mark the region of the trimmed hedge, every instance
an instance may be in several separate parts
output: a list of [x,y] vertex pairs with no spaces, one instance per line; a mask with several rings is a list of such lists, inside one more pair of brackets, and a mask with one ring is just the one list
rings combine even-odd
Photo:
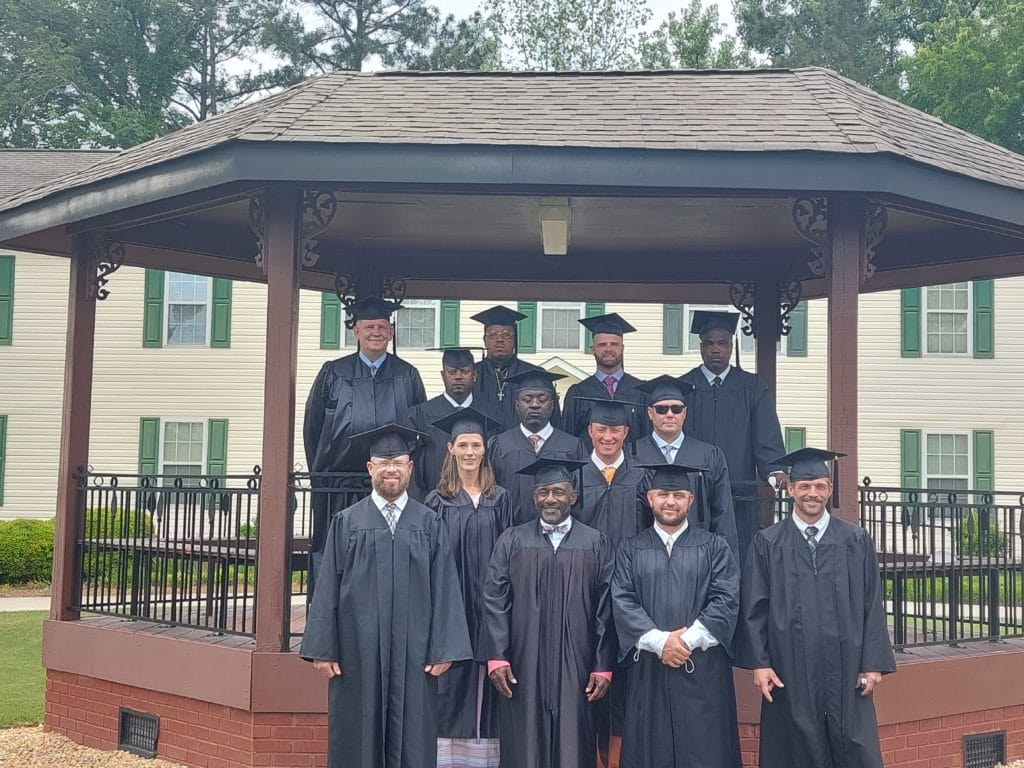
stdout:
[[0,521],[0,583],[13,584],[22,584],[30,582],[49,582],[51,578],[54,538],[54,521],[17,519],[8,521]]

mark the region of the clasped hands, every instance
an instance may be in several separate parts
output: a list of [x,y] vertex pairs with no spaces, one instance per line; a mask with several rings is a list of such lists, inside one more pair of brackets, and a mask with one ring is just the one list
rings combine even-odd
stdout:
[[690,658],[693,651],[682,639],[682,635],[688,628],[684,626],[676,630],[671,631],[668,638],[665,643],[660,656],[662,663],[672,668],[678,668],[683,666]]
[[[313,665],[314,669],[327,679],[331,679],[342,674],[341,666],[337,661],[321,660],[314,660]],[[425,665],[424,672],[436,677],[438,677],[446,672],[451,667],[452,661]]]
[[[512,698],[512,686],[517,684],[510,665],[503,665],[493,670],[489,675],[494,686],[503,697]],[[591,673],[585,691],[587,702],[593,702],[599,700],[605,696],[610,686],[610,681],[605,677]]]

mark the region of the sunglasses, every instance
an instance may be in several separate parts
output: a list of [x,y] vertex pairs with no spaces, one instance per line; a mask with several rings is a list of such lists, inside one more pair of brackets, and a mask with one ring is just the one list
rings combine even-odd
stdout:
[[652,406],[657,414],[664,415],[670,412],[677,415],[682,414],[685,409],[685,405],[656,405]]

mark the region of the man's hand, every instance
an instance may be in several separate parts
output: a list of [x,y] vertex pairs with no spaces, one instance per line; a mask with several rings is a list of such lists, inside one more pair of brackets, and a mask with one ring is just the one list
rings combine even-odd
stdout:
[[450,669],[453,663],[449,661],[447,662],[442,662],[434,664],[428,664],[423,671],[437,678]]
[[861,696],[867,696],[871,694],[876,686],[882,681],[882,677],[881,673],[875,672],[861,672],[858,676],[857,687],[862,689]]
[[610,681],[603,676],[592,673],[590,676],[588,685],[585,691],[588,702],[593,702],[599,700],[605,696],[610,686]]
[[670,634],[663,649],[661,657],[662,663],[672,668],[679,668],[689,659],[692,654],[692,650],[683,642],[682,635],[687,628],[683,627]]
[[335,661],[321,660],[314,660],[313,665],[314,669],[327,679],[342,675],[342,673],[339,663]]
[[496,689],[504,698],[512,698],[512,685],[516,685],[517,681],[513,675],[510,666],[507,665],[496,668],[489,676]]
[[785,472],[781,471],[769,473],[768,479],[775,490],[788,486],[789,478]]
[[753,669],[753,683],[760,691],[765,699],[769,702],[773,702],[771,691],[776,687],[781,688],[785,687],[771,667]]

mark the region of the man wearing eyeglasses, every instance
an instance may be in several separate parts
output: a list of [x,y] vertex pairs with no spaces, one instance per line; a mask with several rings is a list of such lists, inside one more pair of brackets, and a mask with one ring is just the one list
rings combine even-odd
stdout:
[[328,768],[433,768],[437,761],[437,679],[453,662],[473,658],[458,575],[448,542],[446,526],[438,513],[408,497],[407,489],[412,469],[410,442],[420,440],[424,434],[392,423],[351,438],[364,458],[372,482],[373,494],[336,514],[330,522],[317,586],[310,609],[299,654],[328,680]]
[[680,378],[662,375],[637,387],[648,395],[647,413],[654,430],[636,442],[636,464],[672,464],[701,468],[702,472],[691,476],[689,481],[694,491],[695,501],[689,518],[693,524],[724,536],[738,563],[739,553],[736,523],[728,469],[723,452],[715,446],[683,433],[687,410],[684,398],[693,390],[693,386]]
[[[497,305],[474,315],[470,318],[484,326],[484,338],[485,356],[476,366],[476,380],[473,387],[474,406],[501,423],[501,430],[507,430],[516,427],[519,421],[515,407],[518,386],[511,378],[528,371],[544,371],[541,367],[518,358],[517,331],[517,322],[526,319],[527,315],[501,305]],[[560,410],[556,398],[551,420],[554,426],[560,425]]]

